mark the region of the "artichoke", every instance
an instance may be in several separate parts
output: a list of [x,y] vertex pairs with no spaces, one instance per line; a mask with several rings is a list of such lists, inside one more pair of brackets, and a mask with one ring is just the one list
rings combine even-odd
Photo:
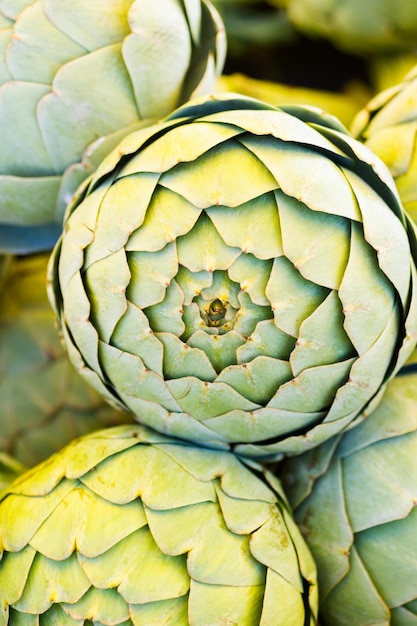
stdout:
[[234,624],[241,626],[303,626],[316,624],[317,596],[315,565],[289,511],[278,480],[254,464],[249,468],[230,452],[198,448],[135,425],[115,427],[81,438],[14,482],[2,495],[0,505],[0,624],[97,624],[207,626]]
[[88,0],[9,0],[0,3],[1,54],[0,68],[0,250],[21,253],[50,249],[61,232],[63,210],[78,185],[126,133],[168,113],[197,93],[210,91],[223,67],[225,52],[225,37],[223,23],[216,10],[205,0]]
[[333,117],[311,107],[274,107],[244,96],[225,94],[188,103],[161,123],[126,137],[83,186],[68,208],[64,232],[51,257],[48,277],[49,293],[71,359],[78,371],[115,406],[129,409],[142,422],[156,430],[213,446],[232,445],[236,453],[272,460],[313,447],[355,422],[368,405],[376,404],[388,381],[416,346],[416,243],[414,227],[402,210],[393,181],[383,164]]
[[73,438],[96,429],[134,420],[127,414],[114,410],[75,371],[62,347],[55,325],[55,317],[47,299],[45,281],[48,256],[44,254],[19,258],[7,257],[0,258],[0,274],[4,274],[0,286],[0,389],[1,406],[0,425],[0,463],[2,453],[6,452],[30,467],[39,462],[68,443]]
[[417,65],[401,81],[377,94],[356,116],[351,125],[351,131],[358,139],[362,141],[382,159],[389,169],[395,180],[403,205],[413,219],[417,222],[417,150],[416,146],[417,124]]
[[284,487],[294,509],[295,517],[317,563],[320,594],[319,620],[323,626],[367,626],[372,623],[381,626],[410,626],[417,623],[417,592],[416,585],[417,551],[417,375],[406,370],[390,382],[384,398],[376,410],[362,424],[302,455],[284,461],[281,472]]
[[333,0],[288,0],[287,5],[289,19],[297,29],[312,37],[319,37],[329,40],[332,44],[346,52],[367,56],[368,55],[414,48],[417,40],[417,3],[409,0]]

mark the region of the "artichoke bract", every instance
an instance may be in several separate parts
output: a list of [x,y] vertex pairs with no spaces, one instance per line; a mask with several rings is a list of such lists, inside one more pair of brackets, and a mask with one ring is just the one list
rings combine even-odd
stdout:
[[65,206],[80,183],[125,134],[164,116],[195,94],[210,92],[223,67],[225,56],[225,35],[223,23],[217,11],[205,0],[88,0],[15,0],[0,3],[0,144],[0,250],[22,253],[52,248],[60,233]]
[[324,626],[366,626],[373,623],[382,626],[408,626],[417,623],[417,591],[416,587],[417,535],[417,374],[404,372],[389,383],[386,394],[375,412],[355,428],[330,440],[314,450],[284,461],[280,475],[287,495],[294,508],[295,519],[303,533],[317,564],[320,595],[319,621]]
[[316,624],[317,606],[316,569],[306,545],[290,514],[278,480],[254,464],[249,468],[230,452],[198,448],[135,425],[104,430],[81,438],[14,482],[2,494],[0,505],[0,625],[16,624],[30,617],[44,624],[99,624],[205,626],[236,624],[240,626],[303,626]]
[[365,2],[361,0],[288,0],[287,5],[290,20],[296,28],[311,36],[324,38],[332,42],[336,46],[348,52],[363,55],[375,54],[407,49],[414,49],[417,36],[417,5],[414,1],[406,0],[369,0]]
[[45,280],[48,254],[39,254],[19,258],[7,256],[0,257],[0,461],[4,452],[28,466],[38,463],[66,445],[72,439],[97,429],[133,421],[128,413],[115,410],[89,385],[80,377],[71,364],[61,343],[55,325],[55,317],[47,298]]
[[387,381],[409,355],[416,343],[415,232],[401,205],[391,176],[376,156],[352,138],[335,118],[311,107],[276,107],[228,93],[187,104],[163,122],[128,136],[104,162],[69,205],[63,234],[51,257],[48,279],[50,295],[71,360],[83,376],[114,405],[130,409],[138,419],[157,430],[209,445],[229,446],[241,454],[272,460],[313,447],[351,424],[378,401]]
[[417,152],[416,145],[417,123],[417,65],[405,76],[402,81],[384,90],[371,99],[367,105],[357,114],[351,125],[351,132],[358,139],[362,141],[376,154],[383,160],[394,178],[403,206],[413,219],[417,223]]

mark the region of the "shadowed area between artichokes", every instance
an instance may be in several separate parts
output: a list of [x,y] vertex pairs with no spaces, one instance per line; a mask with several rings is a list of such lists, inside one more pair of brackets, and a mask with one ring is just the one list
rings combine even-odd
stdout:
[[64,232],[52,255],[49,270],[49,294],[74,366],[112,403],[130,409],[139,420],[158,430],[209,445],[231,446],[239,453],[271,459],[311,448],[353,423],[368,405],[377,403],[387,381],[409,356],[416,342],[417,318],[415,283],[416,244],[414,227],[404,212],[390,174],[376,156],[352,138],[336,119],[313,107],[273,107],[253,99],[225,94],[187,104],[161,123],[126,137],[80,190],[68,208]]

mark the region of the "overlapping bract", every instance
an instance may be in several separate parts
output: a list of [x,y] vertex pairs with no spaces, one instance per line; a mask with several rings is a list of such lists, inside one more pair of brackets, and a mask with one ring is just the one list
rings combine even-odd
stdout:
[[295,510],[295,518],[303,532],[317,564],[320,594],[320,623],[324,626],[364,626],[372,623],[384,626],[410,626],[417,623],[417,592],[416,587],[417,539],[417,377],[415,372],[395,377],[389,385],[383,400],[373,414],[357,427],[302,455],[285,461],[281,475],[286,492]]
[[366,409],[377,402],[387,381],[411,353],[416,341],[415,233],[399,202],[391,176],[381,162],[360,143],[353,140],[333,117],[307,107],[274,108],[252,99],[226,94],[185,106],[165,122],[131,135],[106,159],[69,208],[63,236],[52,257],[49,271],[50,293],[72,361],[91,384],[116,405],[129,408],[142,421],[155,429],[209,445],[231,445],[238,453],[271,459],[312,448],[351,424]]
[[348,52],[364,55],[389,51],[414,48],[417,34],[417,4],[408,0],[369,0],[365,2],[361,0],[288,0],[287,4],[290,19],[296,27],[311,36],[318,36],[328,39],[336,46]]
[[206,0],[152,0],[63,0],[1,1],[0,8],[0,227],[0,249],[20,253],[51,248],[60,233],[64,208],[79,184],[124,135],[156,118],[164,116],[190,98],[192,94],[210,92],[223,66],[225,54],[225,35],[222,21],[217,12]]
[[104,402],[101,396],[78,375],[69,361],[60,341],[55,325],[54,314],[47,299],[45,281],[48,256],[43,254],[23,258],[0,257],[0,303],[0,454],[7,452],[30,467],[41,461],[68,443],[71,439],[96,429],[132,421],[128,414],[117,411]]
[[80,439],[16,481],[3,493],[0,505],[0,625],[15,624],[21,619],[40,616],[41,624],[82,624],[90,620],[95,624],[214,626],[228,623],[243,626],[316,625],[317,597],[315,565],[288,509],[278,481],[270,473],[260,474],[261,468],[254,465],[249,469],[231,453],[193,447],[136,425],[103,430]]
[[404,77],[401,82],[383,91],[370,100],[366,107],[358,113],[352,124],[352,133],[384,161],[394,178],[404,207],[417,223],[417,145],[416,141],[417,131],[417,66]]

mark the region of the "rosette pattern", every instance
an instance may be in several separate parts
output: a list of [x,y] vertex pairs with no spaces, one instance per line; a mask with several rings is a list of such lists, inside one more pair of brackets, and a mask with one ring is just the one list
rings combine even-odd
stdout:
[[207,0],[88,0],[6,0],[0,3],[0,169],[0,249],[19,253],[52,248],[60,233],[64,208],[78,185],[125,134],[153,119],[166,115],[194,94],[210,92],[223,66],[225,55],[225,34],[222,21],[217,12]]
[[415,233],[399,202],[394,183],[384,165],[360,143],[351,138],[335,118],[308,107],[275,108],[249,98],[226,94],[184,106],[163,123],[128,136],[105,161],[70,205],[63,235],[50,261],[49,291],[71,359],[81,373],[111,402],[130,409],[141,421],[157,430],[211,445],[232,445],[238,453],[271,459],[312,447],[350,425],[371,404],[376,402],[389,378],[408,357],[416,343]]
[[2,454],[6,452],[29,467],[35,465],[66,445],[72,439],[97,429],[133,421],[128,413],[115,410],[89,385],[75,371],[60,341],[55,322],[55,317],[47,298],[45,280],[48,255],[41,254],[25,257],[0,257],[0,447],[0,474]]
[[280,474],[287,494],[294,508],[294,514],[317,563],[320,594],[319,621],[324,626],[362,626],[373,624],[384,626],[411,626],[417,623],[416,565],[417,559],[417,456],[417,375],[404,370],[404,375],[400,375],[390,382],[386,394],[375,412],[356,428],[325,443],[314,450],[285,461]]
[[309,551],[291,516],[277,479],[254,464],[249,468],[230,452],[193,447],[136,425],[104,430],[77,440],[42,464],[15,481],[2,495],[0,506],[0,624],[35,623],[69,625],[84,624],[138,626],[164,625],[195,626],[234,624],[241,626],[303,626],[316,624],[317,608],[316,570]]
[[417,150],[416,145],[417,125],[417,65],[404,77],[402,81],[384,90],[371,99],[367,105],[357,114],[351,125],[352,134],[367,145],[386,165],[394,178],[403,206],[413,219],[417,223]]

